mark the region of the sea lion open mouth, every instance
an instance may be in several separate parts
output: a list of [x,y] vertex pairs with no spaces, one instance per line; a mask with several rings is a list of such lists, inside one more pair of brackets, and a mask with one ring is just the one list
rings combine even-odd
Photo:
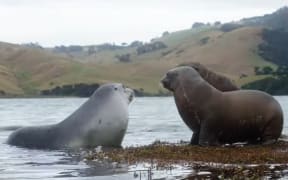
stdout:
[[126,94],[128,99],[128,103],[131,103],[135,96],[134,91],[132,89],[125,87],[124,91],[125,91]]

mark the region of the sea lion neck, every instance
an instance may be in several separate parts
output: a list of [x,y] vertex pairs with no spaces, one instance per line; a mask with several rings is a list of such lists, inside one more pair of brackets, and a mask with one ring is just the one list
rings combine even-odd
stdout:
[[193,106],[193,104],[204,104],[207,100],[221,97],[222,93],[211,85],[201,78],[198,79],[200,80],[194,81],[196,80],[190,81],[192,80],[186,80],[185,82],[181,82],[177,88],[175,89],[173,94],[174,94],[175,99],[180,99],[186,103],[187,103],[187,106]]

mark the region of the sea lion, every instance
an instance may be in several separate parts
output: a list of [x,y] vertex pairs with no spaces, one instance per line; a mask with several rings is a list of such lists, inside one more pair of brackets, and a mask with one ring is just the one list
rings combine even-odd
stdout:
[[189,128],[193,131],[193,134],[191,144],[210,145],[217,145],[229,143],[241,142],[269,144],[274,142],[280,137],[283,126],[283,113],[280,105],[273,97],[263,92],[254,90],[238,90],[226,92],[222,92],[213,87],[201,77],[197,71],[192,68],[187,66],[178,67],[168,71],[166,75],[162,80],[162,83],[164,87],[173,92],[174,98],[180,115]]
[[18,129],[10,135],[7,142],[8,144],[30,148],[47,149],[73,148],[82,147],[94,147],[99,146],[120,147],[128,124],[128,106],[134,97],[133,90],[125,87],[121,84],[114,83],[112,84],[107,84],[103,85],[96,90],[89,99],[74,112],[64,120],[57,124],[44,126],[26,127]]
[[212,71],[207,68],[203,65],[197,62],[188,62],[190,63],[185,63],[178,65],[178,67],[183,66],[189,66],[193,68],[199,73],[201,77],[214,87],[219,90],[223,92],[228,91],[239,90],[240,88],[231,80],[223,75],[220,74]]
[[[210,70],[203,65],[197,62],[188,62],[178,65],[177,67],[185,66],[189,66],[196,70],[204,80],[205,80],[211,85],[217,89],[224,92],[227,91],[239,90],[240,88],[231,80],[223,75],[214,72]],[[192,136],[191,140],[191,144],[198,144],[198,138],[199,140],[198,134],[192,134],[195,136]],[[191,116],[190,117],[190,121],[196,122],[199,120],[195,119],[193,120]],[[193,111],[190,106],[190,110],[191,112]]]

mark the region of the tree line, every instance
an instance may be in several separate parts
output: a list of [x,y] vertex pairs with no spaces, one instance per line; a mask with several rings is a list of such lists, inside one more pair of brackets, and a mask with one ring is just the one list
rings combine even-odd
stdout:
[[255,89],[263,91],[273,95],[287,95],[288,93],[288,66],[278,66],[275,70],[268,66],[266,66],[261,68],[259,67],[255,67],[254,70],[256,75],[266,75],[268,76],[262,79],[246,84],[241,87],[243,89]]

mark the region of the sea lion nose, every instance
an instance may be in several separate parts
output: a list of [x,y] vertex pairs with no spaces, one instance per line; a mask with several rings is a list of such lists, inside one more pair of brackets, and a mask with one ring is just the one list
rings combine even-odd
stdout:
[[128,99],[130,103],[134,98],[135,94],[133,90],[129,88],[126,88],[125,90],[127,94],[128,92]]
[[128,99],[129,99],[129,102],[133,102],[132,101],[134,97],[134,93],[130,94],[130,95]]
[[167,85],[168,84],[168,80],[167,80],[166,76],[162,78],[161,81],[162,85]]

